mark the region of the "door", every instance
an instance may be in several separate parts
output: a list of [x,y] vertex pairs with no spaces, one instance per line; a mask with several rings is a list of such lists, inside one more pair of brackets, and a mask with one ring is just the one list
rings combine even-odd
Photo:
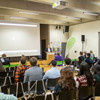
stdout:
[[41,49],[42,53],[41,51],[42,55],[42,59],[46,59],[46,55],[45,51],[46,47],[46,40],[41,40]]

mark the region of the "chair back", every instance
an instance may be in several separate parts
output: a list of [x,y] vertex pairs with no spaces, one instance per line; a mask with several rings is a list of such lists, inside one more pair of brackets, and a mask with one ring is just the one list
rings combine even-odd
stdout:
[[0,72],[0,77],[6,77],[7,76],[7,72]]
[[91,86],[80,86],[79,89],[79,98],[82,99],[87,99],[87,100],[92,97],[93,97],[93,87]]
[[5,94],[8,94],[8,87],[6,86],[2,86],[1,88],[1,92]]
[[6,81],[5,77],[0,77],[0,86],[4,86],[5,81]]
[[95,96],[100,96],[100,83],[98,81],[95,86]]
[[59,99],[57,100],[71,100],[76,99],[76,89],[72,89],[74,90],[62,90],[59,94]]
[[58,78],[54,78],[56,79],[48,79],[47,84],[47,89],[52,90],[54,90],[55,85],[56,85],[58,80],[60,79]]

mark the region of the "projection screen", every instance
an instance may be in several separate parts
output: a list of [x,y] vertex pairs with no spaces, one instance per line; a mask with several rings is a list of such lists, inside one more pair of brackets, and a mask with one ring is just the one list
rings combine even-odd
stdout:
[[25,24],[19,23],[21,24],[17,23],[18,24],[12,23],[1,23],[0,21],[0,56],[4,53],[8,56],[6,57],[21,56],[23,53],[26,56],[40,55],[40,25],[36,23],[34,24]]

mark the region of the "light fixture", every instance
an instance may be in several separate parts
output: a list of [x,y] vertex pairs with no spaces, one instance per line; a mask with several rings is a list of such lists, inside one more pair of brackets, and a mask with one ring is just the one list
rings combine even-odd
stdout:
[[39,13],[28,12],[20,11],[19,12],[19,13],[30,14],[35,15],[39,15]]
[[16,19],[27,19],[29,18],[21,17],[11,17],[9,18]]
[[98,14],[96,13],[84,12],[83,11],[84,14],[91,15],[98,16]]
[[37,25],[36,25],[32,24],[34,25],[30,24],[32,25],[28,24],[24,24],[12,23],[0,23],[0,25],[4,25],[13,26],[18,26],[31,27],[37,27]]
[[71,19],[80,20],[80,18],[72,17],[67,17],[67,19]]

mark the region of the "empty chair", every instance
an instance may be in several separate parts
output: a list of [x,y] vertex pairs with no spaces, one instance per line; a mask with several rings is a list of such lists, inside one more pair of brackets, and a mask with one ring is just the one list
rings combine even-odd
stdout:
[[6,78],[5,80],[5,77],[0,77],[0,86],[4,86],[5,82]]
[[45,92],[46,92],[45,85],[46,80],[40,80],[42,81],[37,81],[36,88],[36,92],[37,94],[41,94]]
[[6,68],[6,72],[8,73],[9,72],[9,68],[10,67]]
[[6,77],[7,75],[7,73],[5,72],[0,72],[0,77]]
[[13,76],[9,77],[11,78],[11,83],[14,84],[15,84],[15,77]]
[[54,79],[48,79],[47,84],[47,89],[52,90],[53,91],[55,87],[55,85],[56,85],[58,80],[60,79],[58,78]]
[[12,85],[11,78],[9,77],[5,77],[5,81],[4,85],[8,86]]
[[100,96],[100,83],[98,81],[95,86],[95,96]]
[[59,99],[57,100],[71,100],[76,99],[76,90],[74,89],[72,90],[62,90],[59,94]]
[[10,71],[9,73],[8,71],[8,76],[14,76],[14,71]]
[[8,87],[6,86],[2,86],[1,88],[1,92],[5,94],[8,94]]
[[88,100],[88,99],[93,97],[93,87],[91,86],[80,86],[79,89],[79,99],[82,100],[80,99]]
[[10,67],[10,71],[14,71],[15,69],[15,67]]
[[17,90],[16,92],[17,88],[17,84],[14,84],[9,86],[10,92],[10,94],[12,94],[17,97]]

